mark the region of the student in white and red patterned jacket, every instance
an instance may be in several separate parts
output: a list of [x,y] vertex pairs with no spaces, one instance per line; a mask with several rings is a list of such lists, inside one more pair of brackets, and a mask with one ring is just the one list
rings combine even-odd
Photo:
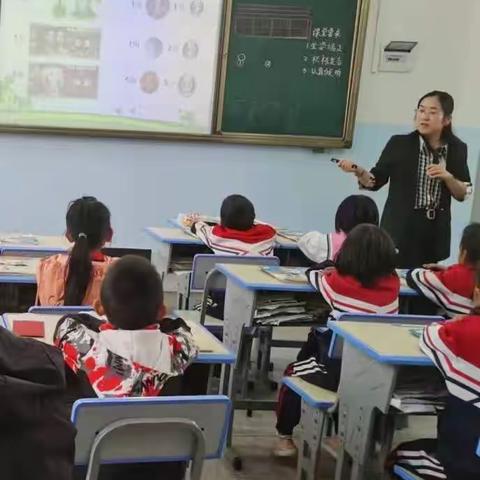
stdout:
[[[67,368],[67,388],[69,401],[87,397],[140,397],[160,395],[167,381],[171,378],[181,375],[197,355],[198,350],[189,327],[182,319],[164,318],[165,312],[163,301],[162,283],[157,271],[147,260],[136,256],[125,256],[113,264],[106,276],[101,289],[101,301],[106,313],[107,320],[87,314],[69,315],[59,321],[54,336],[55,344],[61,349]],[[183,477],[183,464],[104,466],[101,471],[101,480],[113,478],[117,480],[126,479],[132,480],[158,477],[178,480]],[[77,470],[77,478],[83,478]]]
[[460,245],[458,263],[449,267],[445,267],[441,265],[426,265],[422,268],[417,268],[408,272],[406,277],[408,285],[440,308],[442,313],[449,317],[453,317],[460,314],[468,314],[472,308],[472,301],[475,284],[475,272],[480,263],[480,223],[472,223],[464,229]]
[[[307,275],[309,281],[321,294],[331,309],[330,318],[335,319],[341,312],[376,314],[394,314],[398,312],[398,304],[400,281],[395,271],[396,257],[395,247],[389,235],[377,226],[363,224],[354,228],[347,237],[332,267],[331,261],[326,266],[308,270]],[[340,361],[327,358],[331,337],[331,331],[326,327],[321,329],[312,329],[295,362],[287,367],[286,375],[302,377],[307,382],[335,391],[338,386],[340,374]],[[300,397],[288,388],[282,386],[277,409],[277,430],[280,437],[274,455],[281,457],[294,456],[297,450],[292,438],[293,429],[299,423],[301,410]]]
[[449,394],[445,409],[439,415],[436,440],[427,439],[401,444],[393,453],[390,460],[398,478],[406,478],[403,474],[407,472],[420,479],[429,480],[480,480],[480,303],[480,275],[477,276],[473,299],[474,308],[469,315],[441,324],[433,324],[425,328],[420,344],[421,348],[432,360],[444,377]]
[[273,255],[276,237],[276,230],[267,224],[255,224],[255,210],[252,202],[242,195],[230,195],[224,199],[221,208],[219,225],[199,221],[195,222],[194,215],[191,219],[191,231],[216,254],[229,255],[247,255],[268,256]]

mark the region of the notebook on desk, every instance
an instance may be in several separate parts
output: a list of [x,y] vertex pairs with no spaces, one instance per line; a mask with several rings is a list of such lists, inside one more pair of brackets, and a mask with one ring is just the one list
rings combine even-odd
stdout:
[[39,246],[39,239],[35,235],[25,234],[5,234],[0,236],[0,244],[9,245],[24,245]]
[[424,327],[417,327],[415,328],[410,328],[409,331],[411,335],[417,338],[421,338],[422,335],[424,330]]
[[288,229],[284,228],[280,228],[278,229],[277,230],[277,234],[282,237],[286,238],[291,241],[298,242],[299,240],[304,234],[303,232],[295,231]]
[[[188,220],[189,214],[180,213],[175,220],[176,224],[182,229],[188,233],[191,233],[191,225]],[[210,224],[219,225],[221,221],[220,217],[216,216],[201,215],[197,215],[196,222],[202,222]],[[254,222],[255,225],[270,225],[265,222],[255,219]],[[284,231],[288,231],[285,228]]]
[[35,338],[45,338],[45,325],[43,321],[25,320],[13,320],[13,324],[12,331],[17,335],[22,337]]
[[35,275],[36,269],[39,259],[31,258],[15,257],[0,257],[0,274],[9,275]]
[[[190,232],[191,226],[189,220],[190,214],[180,213],[175,220],[178,226],[186,231]],[[214,224],[220,224],[220,217],[209,216],[207,215],[198,215],[196,221],[197,222],[202,222]]]
[[287,282],[306,283],[306,275],[305,277],[306,268],[300,267],[293,267],[271,266],[265,266],[261,267],[262,271],[270,275],[279,281],[283,282]]

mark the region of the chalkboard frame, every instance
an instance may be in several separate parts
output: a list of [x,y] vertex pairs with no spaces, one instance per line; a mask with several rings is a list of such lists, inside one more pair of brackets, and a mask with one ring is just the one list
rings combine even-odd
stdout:
[[30,125],[0,124],[0,133],[15,134],[28,134],[61,135],[75,137],[105,138],[126,139],[201,142],[232,144],[241,144],[314,148],[348,148],[352,146],[358,100],[361,73],[365,48],[370,0],[359,0],[357,10],[355,26],[353,52],[352,57],[344,127],[342,137],[324,137],[281,135],[272,135],[241,133],[227,133],[221,131],[223,107],[226,81],[229,39],[231,30],[233,7],[233,0],[224,0],[222,17],[221,30],[215,87],[215,98],[212,122],[212,132],[208,134],[199,134],[143,131],[135,130],[29,126]]
[[358,0],[353,44],[348,93],[347,98],[345,119],[342,137],[320,137],[295,135],[242,133],[222,132],[223,113],[227,76],[229,47],[233,17],[233,0],[226,0],[225,21],[223,32],[223,49],[220,56],[221,61],[220,78],[220,90],[218,94],[218,109],[216,119],[216,129],[213,135],[218,135],[222,140],[237,143],[277,146],[294,146],[318,148],[348,148],[352,147],[360,83],[366,40],[370,0]]

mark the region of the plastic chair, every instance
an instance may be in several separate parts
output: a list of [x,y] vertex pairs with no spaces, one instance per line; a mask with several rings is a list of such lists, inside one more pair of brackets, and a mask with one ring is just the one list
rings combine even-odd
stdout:
[[[238,256],[226,255],[204,254],[199,254],[194,257],[193,264],[193,268],[188,281],[188,289],[184,294],[188,298],[192,292],[199,292],[204,291],[204,295],[203,299],[201,312],[195,312],[197,320],[203,325],[205,324],[206,311],[208,294],[210,290],[225,290],[226,286],[226,278],[222,275],[211,274],[215,271],[216,264],[237,264],[267,266],[277,266],[281,263],[277,257],[255,256]],[[186,315],[185,310],[178,310],[174,313],[182,318],[182,314],[191,318],[191,313]],[[210,316],[208,324],[218,325],[220,322]]]
[[110,399],[85,399],[75,402],[72,411],[72,422],[77,428],[75,455],[75,465],[88,465],[86,480],[97,480],[101,464],[144,463],[157,463],[179,461],[190,462],[192,480],[200,480],[204,459],[222,458],[231,417],[231,401],[223,396],[130,398]]

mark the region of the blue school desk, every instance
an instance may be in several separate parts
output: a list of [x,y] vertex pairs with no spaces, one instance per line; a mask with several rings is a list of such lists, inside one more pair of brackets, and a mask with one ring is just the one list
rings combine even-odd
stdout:
[[0,255],[38,257],[42,257],[60,253],[64,253],[69,250],[70,244],[64,236],[43,236],[6,233],[0,233]]
[[[375,468],[371,459],[375,415],[377,411],[385,415],[389,412],[392,396],[395,390],[399,374],[403,369],[422,368],[426,378],[437,373],[433,363],[419,348],[419,339],[410,332],[412,325],[354,322],[338,322],[330,321],[329,326],[333,332],[344,339],[340,385],[338,390],[339,404],[339,432],[343,443],[337,458],[336,480],[344,478],[348,467],[347,457],[352,460],[350,476],[351,480],[371,479],[371,473]],[[383,469],[382,457],[390,451],[393,433],[392,427],[381,441],[383,448],[376,469]]]
[[[213,368],[216,364],[224,366],[220,386],[220,393],[226,392],[230,397],[232,386],[232,381],[231,368],[235,362],[236,356],[204,327],[198,323],[186,321],[192,330],[192,333],[199,348],[199,354],[194,363],[206,364],[211,366],[210,371],[209,382],[213,373]],[[2,322],[8,329],[12,329],[14,320],[18,320],[43,321],[45,326],[45,338],[37,339],[50,344],[53,342],[54,331],[59,319],[64,315],[54,314],[46,314],[24,313],[20,314],[12,313],[5,313],[2,317]],[[206,391],[210,388],[209,384]]]
[[[298,250],[297,242],[283,235],[277,234],[276,247],[278,249],[285,249]],[[168,225],[174,228],[178,228],[185,231],[177,218],[172,218],[167,221]],[[219,218],[217,221],[220,222]]]
[[[178,227],[146,227],[145,231],[155,242],[155,246],[152,250],[152,263],[155,265],[166,285],[165,291],[175,291],[176,287],[174,278],[171,274],[175,272],[188,271],[192,268],[193,257],[197,254],[206,253],[212,253],[210,249],[203,244],[199,239],[192,234],[186,232]],[[282,265],[295,265],[302,264],[302,257],[296,242],[279,236],[278,244],[275,250],[275,255],[279,257]]]
[[36,271],[40,258],[34,258],[18,256],[0,256],[0,284],[36,284]]
[[[289,295],[297,293],[310,294],[316,296],[320,294],[306,281],[302,282],[282,282],[263,271],[259,266],[247,265],[219,264],[215,270],[226,277],[226,289],[224,319],[224,344],[233,352],[238,354],[239,363],[237,362],[235,374],[235,380],[241,387],[240,399],[246,398],[249,372],[249,362],[251,347],[251,336],[246,334],[247,329],[253,329],[255,323],[254,318],[257,299],[260,293],[282,294]],[[270,351],[271,339],[266,339],[265,348],[262,352],[262,364],[260,370],[260,377],[265,383],[268,378],[268,369],[270,362]],[[404,286],[401,293],[407,297],[417,295],[414,290]],[[270,338],[272,328],[264,327],[269,330]],[[305,327],[304,322],[300,326]],[[254,402],[258,406],[260,402]]]

